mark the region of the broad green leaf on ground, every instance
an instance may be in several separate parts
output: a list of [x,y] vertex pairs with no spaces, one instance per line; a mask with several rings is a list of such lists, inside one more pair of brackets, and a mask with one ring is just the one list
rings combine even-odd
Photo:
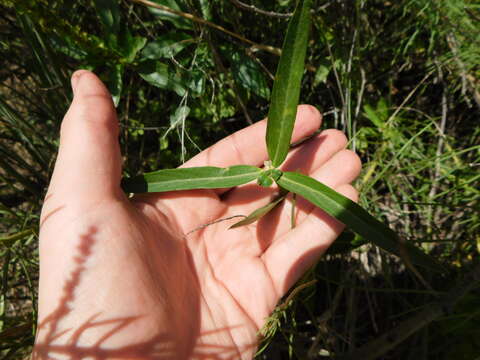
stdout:
[[120,17],[119,0],[94,0],[95,7],[98,15],[107,32],[115,34],[119,32],[120,26]]
[[180,190],[203,189],[228,188],[244,184],[256,179],[261,170],[257,167],[245,165],[237,165],[226,168],[210,167],[203,167],[183,168],[160,170],[155,172],[147,173],[137,177],[124,179],[122,185],[123,189],[129,193],[156,192],[162,192]]
[[153,41],[148,43],[143,49],[141,53],[142,57],[148,59],[157,59],[174,56],[186,47],[194,42],[191,36],[185,33],[176,31],[173,31],[166,34],[162,35],[158,37]]
[[171,90],[175,91],[179,96],[184,96],[186,89],[186,85],[181,77],[176,74],[175,70],[170,68],[168,65],[157,61],[146,61],[139,64],[138,71],[141,77],[152,85],[153,85],[162,89]]
[[[154,15],[160,19],[171,22],[177,29],[185,29],[192,30],[193,28],[192,24],[190,21],[183,18],[175,14],[170,13],[170,12],[155,8],[151,7],[148,7],[148,10]],[[152,0],[153,2],[170,8],[179,11],[184,11],[180,6],[178,1],[174,0]]]
[[282,176],[278,181],[279,185],[289,191],[297,194],[306,199],[346,225],[352,230],[381,248],[400,257],[406,261],[410,261],[413,264],[436,271],[443,271],[443,268],[434,259],[417,248],[407,243],[401,243],[395,232],[373,217],[365,210],[356,203],[336,192],[332,189],[314,179],[302,174],[294,172],[284,172]]
[[275,78],[268,117],[266,140],[267,143],[268,153],[274,167],[278,167],[285,159],[289,150],[291,137],[294,125],[299,98],[308,38],[310,25],[310,18],[309,11],[311,0],[299,0],[294,14],[289,24]]
[[146,45],[147,39],[143,37],[137,36],[133,36],[127,28],[121,34],[118,41],[119,41],[118,48],[121,54],[127,63],[132,63],[135,59],[140,50]]
[[287,195],[286,193],[280,195],[275,199],[266,205],[261,207],[250,214],[244,219],[236,223],[229,228],[231,229],[251,224],[258,220],[262,217],[267,214],[277,206],[280,202],[284,200]]
[[230,61],[232,74],[235,80],[239,85],[261,97],[268,100],[270,96],[270,91],[267,80],[260,66],[256,62],[246,55],[232,46],[226,46],[222,52],[228,59]]

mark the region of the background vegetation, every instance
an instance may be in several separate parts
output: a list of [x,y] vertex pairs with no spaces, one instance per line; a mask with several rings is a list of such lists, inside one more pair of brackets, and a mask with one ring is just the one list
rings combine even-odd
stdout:
[[[350,147],[360,154],[365,168],[356,185],[361,191],[361,204],[397,231],[404,240],[417,244],[446,265],[444,274],[412,273],[401,262],[347,232],[277,309],[264,330],[265,338],[258,359],[316,359],[336,356],[349,359],[480,359],[480,186],[480,5],[477,0],[316,0],[313,7],[313,24],[301,97],[303,102],[313,104],[323,112],[325,126],[343,129],[350,138]],[[143,0],[51,0],[0,0],[0,352],[4,358],[20,358],[28,353],[35,335],[38,270],[37,244],[39,211],[55,158],[59,125],[72,97],[68,78],[74,69],[91,68],[106,81],[114,97],[121,124],[121,139],[126,174],[133,175],[144,171],[174,167],[217,140],[265,116],[279,51],[294,0],[169,0],[154,1],[187,14],[181,16],[142,5]]]

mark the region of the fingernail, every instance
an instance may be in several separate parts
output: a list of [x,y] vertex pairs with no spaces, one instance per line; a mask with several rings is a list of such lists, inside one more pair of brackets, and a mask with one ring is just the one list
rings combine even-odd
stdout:
[[72,89],[75,95],[75,93],[79,83],[80,78],[82,74],[77,72],[75,73],[74,73],[71,79],[71,83]]

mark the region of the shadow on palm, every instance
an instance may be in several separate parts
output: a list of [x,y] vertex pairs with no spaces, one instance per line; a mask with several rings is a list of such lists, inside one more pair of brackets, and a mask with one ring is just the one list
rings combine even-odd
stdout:
[[[66,359],[70,360],[91,359],[99,360],[114,359],[213,359],[237,359],[241,357],[238,347],[231,345],[221,346],[207,341],[209,337],[229,332],[233,329],[229,327],[220,328],[204,332],[200,332],[200,296],[189,300],[195,307],[188,309],[189,313],[198,315],[189,317],[189,323],[184,325],[191,328],[191,339],[183,339],[182,349],[178,349],[177,339],[173,339],[169,332],[153,332],[143,341],[117,346],[108,345],[109,340],[125,331],[127,327],[149,316],[149,314],[109,318],[106,312],[91,313],[86,320],[73,327],[67,328],[62,328],[62,321],[75,312],[74,304],[78,296],[77,292],[82,282],[91,280],[84,277],[88,261],[94,254],[97,243],[96,235],[99,229],[91,227],[86,234],[82,235],[74,258],[75,266],[63,285],[63,293],[58,304],[54,310],[39,322],[37,330],[37,341],[32,354],[32,358],[40,360],[51,359]],[[99,334],[94,344],[85,341],[86,335],[93,330]],[[192,284],[192,287],[198,287],[198,277],[194,273],[197,284]],[[252,344],[250,348],[246,347],[243,351],[250,351],[256,344]]]

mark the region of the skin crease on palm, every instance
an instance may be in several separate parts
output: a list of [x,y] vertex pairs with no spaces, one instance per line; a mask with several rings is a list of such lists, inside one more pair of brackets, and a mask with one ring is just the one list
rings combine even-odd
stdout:
[[[139,194],[129,200],[120,187],[122,161],[118,139],[119,127],[110,94],[101,81],[91,72],[80,70],[72,76],[74,99],[62,123],[59,153],[41,214],[40,248],[39,323],[33,359],[251,359],[255,353],[259,331],[281,298],[295,282],[325,251],[343,229],[343,225],[302,199],[297,199],[295,228],[291,229],[291,201],[286,201],[258,222],[244,227],[228,230],[239,218],[212,223],[216,220],[247,214],[270,201],[278,189],[249,184],[232,189],[182,191],[166,193]],[[353,200],[357,200],[357,191],[349,184],[358,176],[361,165],[358,156],[346,149],[347,139],[338,130],[326,130],[291,151],[282,169],[306,173]],[[261,121],[226,138],[194,157],[182,166],[228,166],[242,164],[261,166],[267,158],[264,137],[267,122]],[[321,115],[313,106],[301,105],[298,110],[292,143],[315,133],[321,123]]]

